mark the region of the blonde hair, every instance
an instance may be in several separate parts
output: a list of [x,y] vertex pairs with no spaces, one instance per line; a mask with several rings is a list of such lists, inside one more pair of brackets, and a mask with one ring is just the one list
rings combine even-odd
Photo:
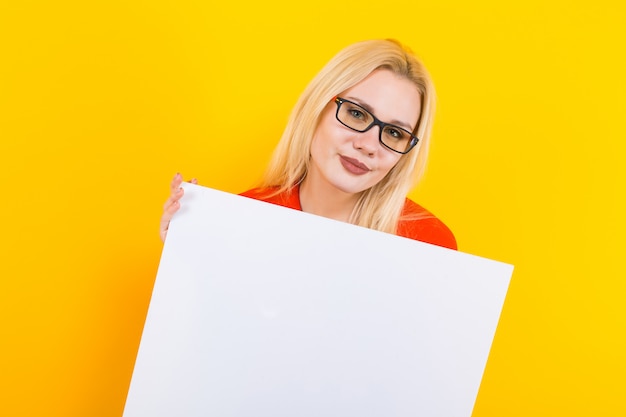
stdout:
[[306,87],[293,109],[281,139],[276,148],[262,183],[262,187],[276,187],[276,194],[287,191],[303,180],[309,169],[311,143],[321,115],[328,103],[338,94],[359,83],[375,70],[386,69],[413,82],[421,96],[421,112],[414,134],[420,139],[416,147],[407,154],[402,156],[399,161],[379,183],[362,192],[350,218],[350,223],[394,234],[404,206],[407,193],[423,174],[427,158],[435,101],[434,87],[425,67],[410,50],[394,39],[365,41],[353,44],[343,49],[328,62]]

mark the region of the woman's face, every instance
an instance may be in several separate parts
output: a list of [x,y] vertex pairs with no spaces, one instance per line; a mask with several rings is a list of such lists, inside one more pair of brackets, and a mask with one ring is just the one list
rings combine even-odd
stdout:
[[[357,132],[341,124],[336,118],[337,104],[333,101],[327,105],[322,114],[311,145],[311,166],[307,175],[316,182],[352,194],[366,190],[381,181],[403,156],[386,148],[379,141],[379,127],[375,126],[365,132]],[[373,72],[361,82],[337,95],[358,104],[366,109],[380,120],[402,127],[409,131],[413,131],[417,123],[421,108],[421,98],[416,86],[406,78],[398,76],[389,70],[380,69]]]

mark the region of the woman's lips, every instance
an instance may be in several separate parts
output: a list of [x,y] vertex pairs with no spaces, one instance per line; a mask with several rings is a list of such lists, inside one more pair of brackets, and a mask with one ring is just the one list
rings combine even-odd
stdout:
[[340,159],[341,163],[346,170],[351,173],[355,175],[362,175],[368,173],[370,170],[370,168],[356,159],[351,158],[341,155],[340,154]]

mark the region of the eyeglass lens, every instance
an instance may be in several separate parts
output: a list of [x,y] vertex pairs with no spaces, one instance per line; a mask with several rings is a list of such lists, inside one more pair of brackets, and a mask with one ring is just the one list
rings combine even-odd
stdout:
[[397,126],[388,124],[381,122],[376,123],[376,119],[371,113],[360,106],[346,100],[342,100],[338,102],[339,107],[337,113],[337,117],[339,121],[351,129],[361,132],[368,130],[375,124],[382,125],[379,137],[381,142],[386,146],[398,152],[405,153],[411,144],[412,134],[406,130]]

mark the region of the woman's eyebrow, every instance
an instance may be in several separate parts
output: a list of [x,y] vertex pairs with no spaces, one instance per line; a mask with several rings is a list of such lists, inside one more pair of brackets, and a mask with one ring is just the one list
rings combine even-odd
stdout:
[[[362,100],[358,98],[351,96],[345,98],[353,101],[365,109],[373,115],[375,115],[375,113],[371,106]],[[407,123],[395,119],[384,123],[392,124],[403,128],[411,132],[413,131],[413,128]]]

